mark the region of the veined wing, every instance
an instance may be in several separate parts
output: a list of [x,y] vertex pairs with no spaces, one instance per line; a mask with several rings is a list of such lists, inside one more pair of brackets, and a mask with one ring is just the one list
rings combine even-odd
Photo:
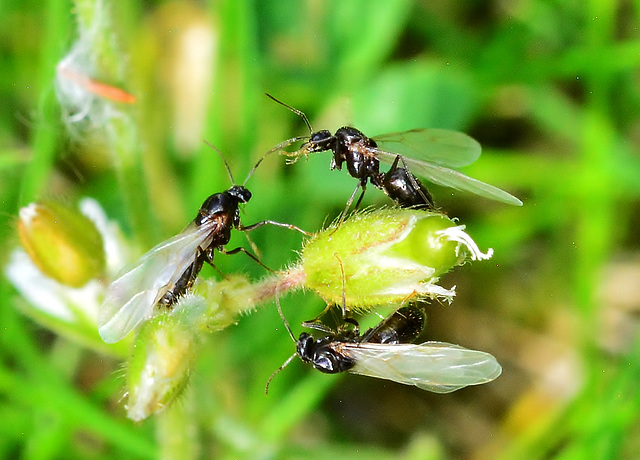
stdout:
[[[411,173],[417,176],[425,178],[434,183],[459,190],[470,192],[480,196],[513,205],[521,206],[522,202],[517,198],[507,192],[496,187],[465,175],[453,169],[403,156],[403,159]],[[377,154],[380,160],[386,163],[392,163],[398,155],[391,152],[383,151],[378,149]]]
[[467,349],[456,345],[440,342],[428,342],[421,344],[400,344],[386,345],[370,343],[353,344],[348,342],[342,346],[340,352],[354,359],[357,364],[348,372],[391,380],[403,384],[414,385],[422,389],[437,393],[449,393],[467,386],[490,382],[499,376],[503,370],[496,359],[488,353]]
[[418,162],[425,162],[442,166],[457,168],[468,165],[476,161],[481,153],[481,146],[477,141],[465,134],[460,132],[442,129],[416,129],[408,131],[385,134],[372,138],[381,150],[397,155],[412,159]]
[[139,324],[153,315],[154,308],[161,296],[168,291],[195,259],[197,248],[208,246],[212,229],[211,225],[197,226],[192,222],[184,231],[152,248],[136,262],[124,268],[108,288],[98,315],[98,324],[100,336],[106,343],[114,343],[125,337]]

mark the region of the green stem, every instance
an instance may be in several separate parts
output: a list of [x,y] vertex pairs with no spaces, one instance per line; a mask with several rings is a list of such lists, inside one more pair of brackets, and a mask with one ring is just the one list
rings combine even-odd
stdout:
[[60,132],[59,125],[59,117],[56,107],[55,95],[52,89],[57,64],[62,54],[62,44],[66,41],[69,22],[68,12],[69,6],[67,0],[54,0],[46,3],[44,44],[42,49],[40,66],[38,110],[39,114],[34,132],[33,145],[33,157],[26,169],[21,192],[20,202],[22,206],[37,200],[48,183],[48,177],[54,163],[58,137]]
[[199,458],[200,448],[197,437],[198,432],[196,424],[197,419],[194,415],[195,403],[192,389],[188,386],[181,396],[181,400],[178,404],[173,404],[158,416],[156,420],[156,436],[159,449],[159,458],[163,460],[179,459],[186,460],[195,459]]

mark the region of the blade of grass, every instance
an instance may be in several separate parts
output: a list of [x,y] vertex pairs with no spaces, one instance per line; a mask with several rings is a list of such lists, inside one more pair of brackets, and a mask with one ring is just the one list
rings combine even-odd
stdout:
[[60,129],[59,115],[52,85],[54,78],[57,64],[63,53],[62,47],[68,38],[67,33],[70,27],[70,20],[69,16],[70,6],[69,2],[65,0],[53,0],[46,3],[43,13],[44,33],[40,58],[39,92],[37,118],[33,135],[33,156],[25,171],[21,188],[20,205],[23,206],[38,199],[48,183],[48,178],[54,162]]

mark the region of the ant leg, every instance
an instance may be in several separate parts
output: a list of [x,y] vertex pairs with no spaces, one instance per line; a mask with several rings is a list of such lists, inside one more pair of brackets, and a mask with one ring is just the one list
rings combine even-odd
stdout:
[[318,330],[322,332],[329,333],[333,332],[332,330],[323,325],[319,318],[323,317],[330,309],[331,311],[332,305],[327,304],[321,313],[314,318],[310,320],[304,321],[302,324],[303,327],[310,328]]
[[244,253],[264,268],[273,273],[276,273],[276,271],[271,269],[267,266],[257,257],[242,247],[239,247],[232,250],[226,250],[223,248],[219,248],[219,252],[229,255],[236,254],[240,252]]
[[206,262],[213,267],[215,267],[214,263],[213,265],[214,249],[212,248],[208,248],[207,250],[203,250],[199,245],[196,252],[196,260],[200,259],[201,258],[203,262]]
[[354,190],[352,194],[346,204],[345,210],[342,215],[346,215],[347,212],[353,202],[355,196],[357,192],[360,188],[362,188],[362,192],[355,206],[356,210],[357,209],[363,198],[364,194],[366,190],[366,183],[359,182],[357,186]]
[[327,307],[318,317],[314,319],[309,321],[304,321],[301,327],[314,329],[322,332],[328,334],[334,334],[335,332],[320,322],[319,319],[329,308],[330,310],[330,305],[327,305]]
[[402,162],[405,170],[413,187],[417,190],[427,206],[427,209],[434,210],[435,206],[433,199],[431,195],[423,184],[419,183],[415,177],[410,171],[403,157],[399,155],[397,155],[390,172],[396,168],[399,158]]
[[338,227],[339,228],[344,221],[352,204],[356,194],[360,187],[362,187],[362,192],[356,204],[355,209],[357,209],[361,202],[365,193],[366,185],[361,185],[363,184],[359,183],[355,189],[346,204],[344,211],[340,215],[339,221],[336,226],[336,231]]
[[[269,224],[294,230],[296,230],[307,236],[311,235],[311,234],[291,224],[280,223],[280,222],[270,220],[266,220],[247,226],[239,225],[238,230],[245,232],[245,236],[256,253],[260,253],[257,248],[248,235],[248,232],[265,225]],[[229,251],[222,248],[218,248],[219,251],[228,254],[234,254],[239,252],[243,252],[263,267],[273,273],[277,272],[267,266],[256,256],[242,247],[239,247]]]
[[366,189],[363,185],[362,190],[362,191],[354,207],[354,209],[358,209],[363,199],[365,192]]
[[256,256],[256,257],[261,258],[262,256],[261,252],[257,246],[252,240],[250,237],[248,232],[243,232],[245,237],[250,245],[253,252]]
[[312,234],[305,231],[294,225],[290,224],[282,223],[276,221],[268,220],[258,222],[249,226],[239,225],[238,230],[246,232],[251,231],[255,229],[268,224],[277,226],[287,228],[291,230],[295,230],[309,237]]
[[[354,326],[353,334],[354,333],[357,337],[359,334],[360,328],[359,323],[358,321],[351,317],[344,317],[343,320],[345,324],[349,324],[353,326]],[[346,328],[343,330],[346,331]]]
[[[303,327],[313,329],[329,334],[334,334],[337,332],[324,325],[320,320],[333,306],[328,304],[325,309],[315,318],[311,320],[304,321],[302,324]],[[356,336],[359,335],[359,325],[358,321],[348,316],[342,316],[343,325],[338,326],[338,331],[343,333],[348,331],[344,324],[349,324],[354,326],[353,332]]]
[[197,259],[201,259],[201,263],[205,262],[209,265],[225,279],[228,279],[228,276],[221,271],[213,262],[214,252],[214,248],[209,248],[206,250],[202,250],[200,246],[197,249]]

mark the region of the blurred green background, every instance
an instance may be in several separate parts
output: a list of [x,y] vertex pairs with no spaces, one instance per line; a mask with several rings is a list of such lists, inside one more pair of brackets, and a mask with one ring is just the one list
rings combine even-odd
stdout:
[[[184,228],[207,195],[227,189],[230,183],[218,156],[201,142],[205,138],[223,151],[239,184],[265,151],[285,139],[307,133],[300,118],[264,97],[264,91],[305,112],[316,130],[352,124],[370,135],[415,128],[438,127],[466,131],[483,145],[483,156],[463,172],[513,193],[525,202],[521,209],[433,186],[436,203],[463,223],[482,248],[495,248],[493,260],[462,267],[442,279],[445,286],[457,285],[458,296],[451,306],[431,305],[425,338],[446,341],[494,354],[505,368],[496,382],[443,396],[363,376],[325,376],[295,361],[272,381],[269,397],[264,395],[265,380],[295,350],[273,305],[267,305],[210,338],[198,360],[187,395],[178,404],[186,416],[178,426],[162,415],[137,425],[124,417],[119,360],[99,355],[51,333],[19,312],[24,300],[3,277],[0,288],[0,458],[172,458],[223,458],[538,459],[640,458],[640,345],[637,326],[640,309],[640,242],[637,235],[640,187],[640,3],[628,1],[573,1],[461,2],[390,0],[207,1],[0,1],[0,111],[0,242],[3,267],[16,243],[18,208],[43,197],[73,203],[85,195],[95,198],[143,251]],[[241,217],[246,224],[269,218],[315,230],[336,217],[356,184],[347,174],[329,171],[330,154],[318,154],[289,167],[279,156],[269,156],[247,183],[254,196]],[[267,265],[281,268],[295,259],[301,236],[278,228],[265,228],[251,234]],[[324,304],[309,292],[281,299],[295,334],[301,321],[316,316]],[[242,272],[259,279],[265,271],[241,255],[216,258],[224,273]],[[96,81],[122,89],[138,98],[134,105],[96,95]],[[385,195],[371,188],[364,205],[389,205]],[[91,79],[92,87],[76,75],[63,70],[72,69]]]

